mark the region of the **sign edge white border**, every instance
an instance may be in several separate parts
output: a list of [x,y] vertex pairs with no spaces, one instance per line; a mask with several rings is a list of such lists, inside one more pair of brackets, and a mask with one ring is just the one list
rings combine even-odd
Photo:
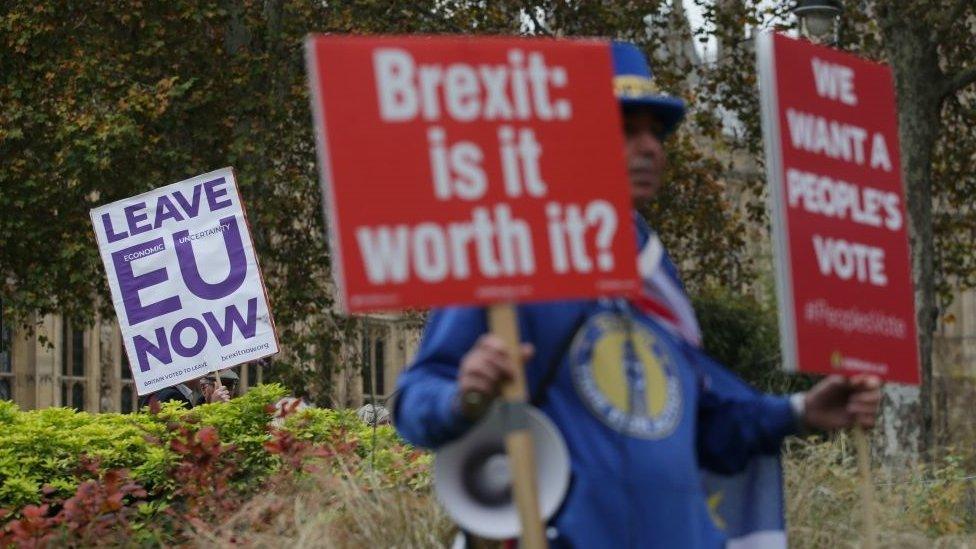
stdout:
[[325,116],[316,49],[316,43],[323,35],[311,34],[305,39],[305,59],[315,132],[318,167],[323,213],[326,219],[327,241],[331,253],[330,267],[336,286],[337,305],[342,312],[349,314],[349,301],[348,290],[345,284],[345,276],[339,229],[338,213],[334,188],[334,181],[329,150]]
[[756,57],[760,98],[760,107],[766,164],[766,171],[772,226],[771,238],[773,245],[774,265],[783,370],[789,372],[798,372],[794,300],[789,243],[789,228],[783,200],[783,174],[780,125],[775,61],[774,32],[762,32],[757,37]]

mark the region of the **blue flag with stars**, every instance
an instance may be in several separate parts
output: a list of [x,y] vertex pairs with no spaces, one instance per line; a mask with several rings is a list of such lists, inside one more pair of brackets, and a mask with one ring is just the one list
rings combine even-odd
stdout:
[[[707,500],[714,522],[728,536],[728,547],[732,549],[779,549],[787,546],[781,460],[778,451],[773,454],[757,456],[750,461],[743,472],[732,475],[724,475],[703,469]],[[637,264],[643,281],[641,295],[634,301],[634,305],[656,320],[685,342],[710,391],[721,396],[723,400],[751,399],[758,392],[723,366],[706,355],[701,349],[702,339],[697,319],[677,270],[657,236],[636,211],[634,217],[637,228],[640,251]]]

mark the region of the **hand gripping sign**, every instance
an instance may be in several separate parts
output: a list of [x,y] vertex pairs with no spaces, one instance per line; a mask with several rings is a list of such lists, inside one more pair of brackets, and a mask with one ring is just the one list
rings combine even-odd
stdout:
[[[451,305],[489,305],[490,328],[507,343],[512,357],[520,356],[513,302],[582,298],[633,293],[638,289],[635,236],[632,227],[619,110],[613,95],[609,44],[595,41],[550,41],[501,38],[336,37],[311,37],[306,45],[326,216],[328,220],[334,272],[344,309],[354,312]],[[535,469],[531,440],[525,427],[511,426],[506,440],[525,545],[531,548],[544,545],[533,478]],[[516,364],[517,378],[501,389],[515,411],[527,401],[521,364]]]
[[195,378],[214,371],[275,354],[279,349],[255,251],[232,168],[225,168],[90,210],[91,216],[138,394],[142,395]]
[[919,372],[914,303],[892,74],[888,67],[821,46],[775,34],[761,35],[757,51],[761,88],[768,177],[772,204],[773,232],[784,363],[787,370],[818,373],[872,374],[891,381],[919,384]]

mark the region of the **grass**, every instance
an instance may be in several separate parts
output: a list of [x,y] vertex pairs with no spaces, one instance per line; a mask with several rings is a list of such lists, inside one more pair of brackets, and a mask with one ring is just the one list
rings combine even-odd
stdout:
[[456,529],[436,502],[431,490],[383,486],[368,474],[354,475],[348,471],[342,474],[313,474],[279,480],[271,483],[269,490],[252,499],[239,511],[214,528],[198,526],[192,536],[201,547],[242,547],[265,548],[296,547],[317,549],[377,547],[421,548],[449,546]]
[[[382,547],[419,548],[448,546],[456,529],[436,502],[429,488],[383,487],[367,475],[321,473],[272,482],[268,491],[248,502],[241,510],[216,527],[198,525],[193,536],[200,546],[272,548],[283,547],[334,548]],[[976,480],[973,471],[966,471],[961,458],[949,456],[939,462],[897,472],[874,468],[876,512],[880,547],[957,548],[976,547]],[[790,546],[794,548],[861,547],[861,503],[855,451],[851,440],[843,434],[828,440],[792,439],[783,450]]]
[[[875,514],[879,544],[883,547],[927,548],[932,547],[976,547],[976,473],[965,468],[961,457],[950,455],[935,463],[920,465],[910,469],[886,470],[874,464],[871,471],[874,482]],[[792,439],[784,451],[784,470],[790,546],[794,548],[857,547],[861,546],[862,510],[860,483],[853,440],[842,433],[827,441]]]

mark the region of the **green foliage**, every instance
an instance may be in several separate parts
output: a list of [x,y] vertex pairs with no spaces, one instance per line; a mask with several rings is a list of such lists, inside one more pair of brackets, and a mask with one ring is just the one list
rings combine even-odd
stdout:
[[[695,288],[749,285],[766,265],[756,262],[752,242],[765,240],[764,176],[752,38],[756,30],[791,26],[787,2],[697,0],[705,23],[691,30],[676,3],[657,0],[621,2],[472,2],[464,0],[313,2],[301,0],[224,3],[173,2],[99,3],[83,7],[58,0],[16,1],[0,7],[0,185],[0,230],[0,290],[9,318],[29,325],[34,313],[63,312],[79,323],[90,322],[100,302],[104,319],[113,315],[87,212],[90,208],[222,166],[235,166],[285,351],[270,366],[276,380],[321,404],[328,404],[333,370],[349,366],[337,350],[358,329],[355,321],[336,315],[329,282],[330,257],[325,243],[301,43],[308,33],[440,33],[618,37],[635,41],[649,53],[660,88],[689,101],[687,124],[668,143],[668,183],[657,201],[643,209]],[[945,99],[932,113],[939,126],[935,141],[911,147],[933,151],[931,192],[935,202],[936,282],[945,297],[952,279],[967,287],[976,283],[975,209],[966,206],[976,187],[974,97],[968,75],[973,75],[972,1],[954,0],[948,7],[932,0],[847,2],[841,35],[844,47],[870,58],[890,62],[892,47],[878,16],[903,23],[905,33],[928,35],[944,77]],[[720,57],[698,62],[688,48],[693,41],[711,41],[719,45]]]
[[160,434],[164,427],[148,415],[142,414],[129,415],[109,414],[92,415],[64,408],[51,408],[37,411],[17,412],[16,406],[9,402],[3,402],[0,414],[3,420],[0,432],[0,508],[16,508],[28,503],[38,503],[43,485],[50,485],[61,495],[70,495],[78,484],[77,472],[84,456],[98,460],[105,468],[134,468],[144,463],[148,454],[149,446],[145,439],[146,434]]
[[286,393],[280,385],[262,385],[229,402],[204,405],[188,411],[172,401],[155,411],[147,410],[133,414],[91,414],[60,408],[21,412],[10,402],[0,402],[0,520],[0,547],[29,540],[47,542],[58,540],[86,546],[105,534],[135,540],[141,544],[177,544],[185,540],[186,528],[220,520],[235,513],[248,499],[279,484],[300,482],[311,473],[324,471],[347,484],[422,492],[430,487],[430,456],[406,445],[390,426],[371,427],[359,421],[353,412],[311,408],[295,413],[287,409],[279,427],[273,422],[280,414],[273,405]]
[[806,389],[811,385],[809,379],[785,374],[781,368],[781,356],[776,311],[748,295],[740,294],[721,287],[714,287],[699,293],[692,299],[703,335],[703,345],[706,352],[760,390],[776,393],[785,393]]
[[203,3],[182,0],[77,5],[59,0],[6,2],[0,9],[0,156],[5,160],[0,175],[0,209],[11,214],[0,216],[0,291],[9,319],[30,326],[33,314],[64,313],[79,325],[91,322],[99,302],[103,318],[112,318],[111,305],[88,214],[88,209],[227,165],[235,168],[280,334],[289,353],[278,357],[272,371],[301,395],[328,404],[330,371],[340,363],[334,351],[356,325],[334,311],[304,67],[302,42],[308,33],[482,33],[518,32],[518,5],[510,2],[475,3],[427,0],[407,3],[394,1],[316,2],[303,1]]
[[[657,0],[630,2],[472,2],[465,0],[314,2],[299,0],[213,4],[184,1],[78,6],[56,0],[10,2],[0,9],[0,155],[6,164],[0,174],[0,210],[13,214],[0,217],[0,291],[10,319],[29,324],[34,313],[62,312],[78,323],[91,322],[98,302],[104,319],[113,315],[88,216],[90,208],[223,166],[234,165],[285,351],[270,365],[275,379],[319,404],[330,404],[332,372],[349,364],[337,352],[358,326],[334,312],[306,86],[302,42],[307,33],[404,33],[515,34],[619,37],[634,40],[656,55],[655,69],[663,88],[681,94],[688,67],[675,55],[663,56],[677,27],[668,3]],[[696,286],[711,281],[739,284],[751,274],[741,217],[730,204],[720,181],[724,166],[709,155],[710,146],[684,135],[671,142],[673,186],[661,206],[648,212],[675,256],[694,263],[688,279]]]
[[[73,447],[104,448],[121,438],[95,426],[155,432],[140,443],[147,451],[121,450],[114,463],[149,463],[157,450],[168,455],[169,465],[130,473],[85,459],[81,448],[66,469],[48,468],[36,476],[30,467],[42,468],[56,445],[46,441],[33,452],[23,448],[13,463],[6,461],[0,470],[5,491],[0,506],[14,512],[7,515],[0,509],[0,546],[18,543],[34,546],[89,546],[98,544],[151,546],[202,543],[269,546],[293,540],[300,545],[325,534],[333,546],[439,545],[450,538],[453,528],[430,493],[431,456],[403,445],[389,426],[372,427],[358,421],[350,411],[308,409],[287,416],[281,429],[267,427],[273,416],[270,405],[283,393],[272,385],[231,401],[188,411],[169,405],[157,414],[92,415],[55,408],[43,417],[39,412],[19,412],[11,403],[0,403],[3,437],[0,448],[40,424],[86,430],[91,437],[84,445],[76,438]],[[976,532],[976,488],[966,456],[949,455],[937,463],[921,464],[910,470],[875,471],[875,489],[883,543],[900,546],[929,546],[934,539],[960,541]],[[790,543],[802,547],[835,546],[858,536],[858,474],[852,445],[844,434],[826,440],[792,439],[784,452]],[[260,450],[279,464],[269,469],[244,465],[237,445],[263,433],[265,443]],[[188,488],[187,478],[214,480],[224,468],[230,476],[249,478],[248,486],[229,486],[220,495],[202,482]],[[210,448],[225,457],[208,465],[193,451],[176,451],[172,440],[187,440],[188,433],[197,449]],[[144,474],[148,470],[163,471],[176,482],[169,485]],[[286,466],[297,457],[314,457],[303,470]],[[727,310],[754,311],[755,305],[736,302]],[[57,476],[62,486],[41,493],[41,485],[51,485]],[[728,356],[749,356],[739,351]],[[9,475],[14,468],[23,474]]]
[[[21,411],[10,401],[0,402],[0,508],[16,508],[41,501],[41,487],[48,485],[56,489],[52,495],[70,495],[78,485],[80,468],[94,460],[100,470],[130,469],[135,480],[156,494],[166,496],[176,491],[171,472],[181,456],[169,444],[179,435],[172,426],[189,426],[194,431],[207,427],[214,427],[222,444],[232,445],[237,453],[238,479],[253,484],[278,469],[281,459],[265,447],[272,438],[273,404],[286,394],[280,385],[259,385],[231,402],[202,405],[188,411],[176,402],[165,403],[156,414],[144,412],[125,415],[112,413],[92,414],[65,408]],[[374,462],[385,476],[396,478],[404,473],[394,469],[419,456],[402,442],[389,424],[373,428],[359,421],[353,411],[311,408],[287,416],[282,428],[307,444],[352,452],[370,468]]]

